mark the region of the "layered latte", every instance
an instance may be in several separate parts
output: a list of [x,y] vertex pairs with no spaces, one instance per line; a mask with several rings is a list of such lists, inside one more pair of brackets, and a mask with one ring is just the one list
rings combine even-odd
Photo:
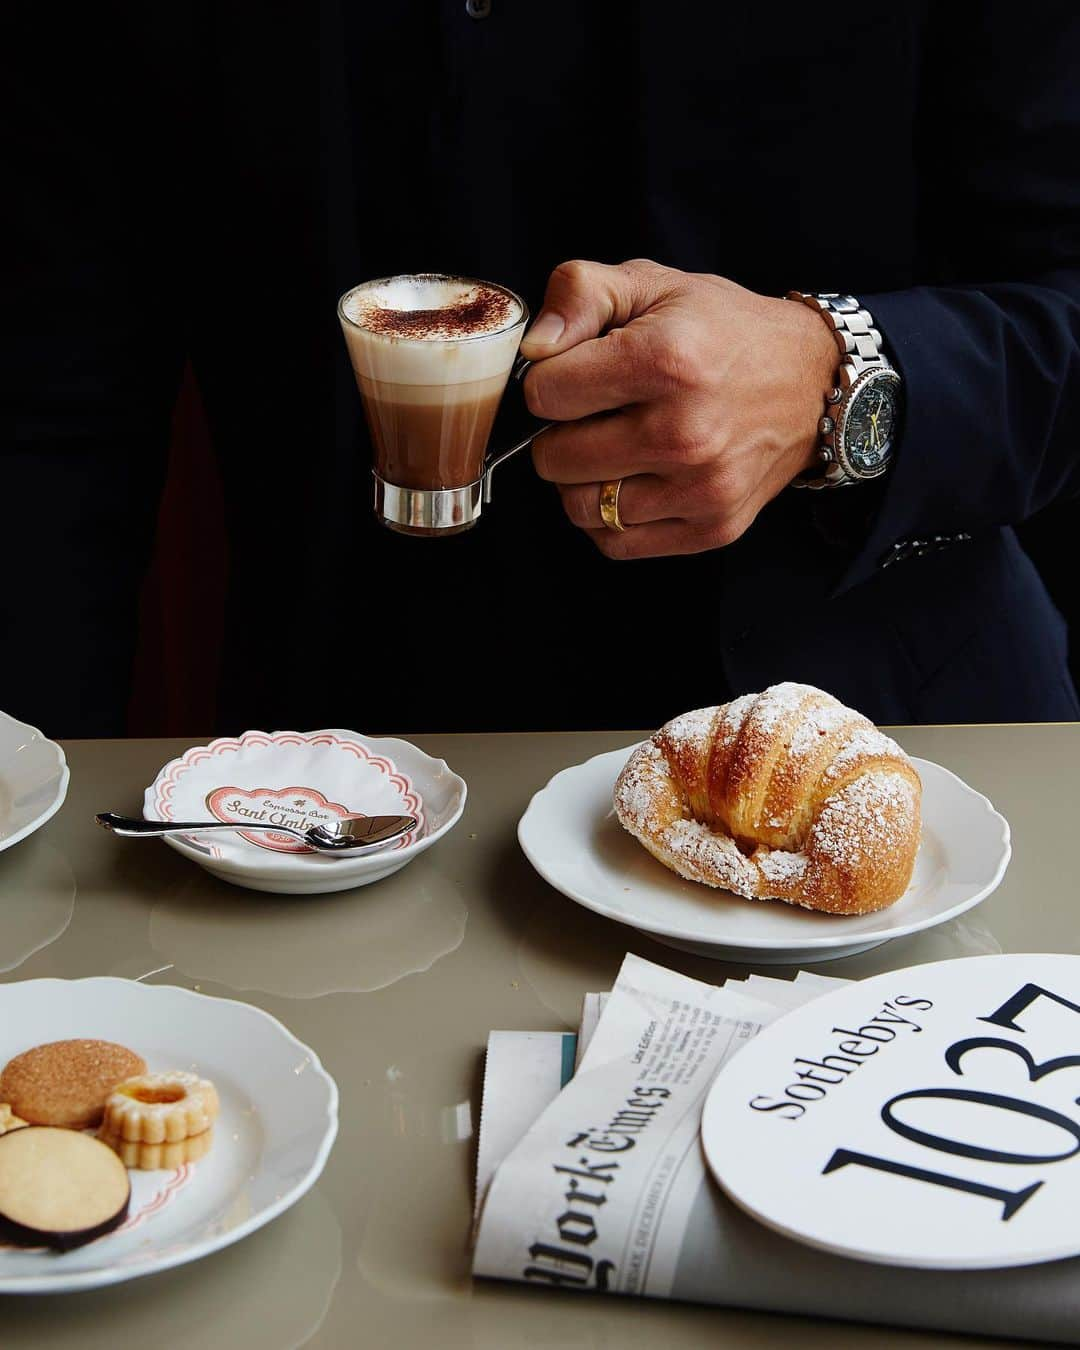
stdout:
[[464,487],[480,479],[490,430],[528,317],[524,305],[513,293],[491,283],[437,274],[421,274],[380,279],[354,288],[343,297],[338,308],[374,446],[376,472],[387,484],[424,491]]

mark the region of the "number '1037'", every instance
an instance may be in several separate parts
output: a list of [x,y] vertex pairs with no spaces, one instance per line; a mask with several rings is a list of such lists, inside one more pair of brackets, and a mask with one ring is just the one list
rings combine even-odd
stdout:
[[[1080,1123],[1051,1108],[1016,1097],[971,1089],[934,1087],[898,1093],[881,1107],[881,1118],[888,1127],[903,1138],[943,1153],[994,1163],[1028,1166],[1056,1163],[1080,1153]],[[902,1102],[937,1099],[964,1102],[989,1110],[1006,1111],[1056,1127],[1061,1133],[1060,1151],[1037,1154],[999,1150],[944,1137],[916,1127],[898,1118],[894,1109]],[[1001,1205],[1000,1219],[1009,1220],[1043,1184],[1042,1178],[1015,1191],[847,1148],[836,1149],[822,1170],[825,1175],[849,1166],[859,1166],[982,1197]],[[1069,1055],[1038,1062],[1023,1044],[985,1034],[956,1041],[943,1052],[946,1063],[958,1077],[964,1074],[963,1060],[972,1049],[993,1050],[1020,1060],[1027,1070],[1028,1081],[1034,1083],[1064,1069],[1080,1066],[1080,1055]],[[1003,1029],[1025,1033],[1019,1019],[1035,1001],[1043,997],[1080,1016],[1080,1005],[1031,982],[1023,986],[992,1013],[977,1020]]]

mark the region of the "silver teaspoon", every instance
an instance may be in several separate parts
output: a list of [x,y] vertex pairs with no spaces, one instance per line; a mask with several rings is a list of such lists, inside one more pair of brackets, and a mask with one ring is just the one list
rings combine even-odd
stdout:
[[104,812],[94,817],[99,825],[123,837],[156,837],[171,834],[202,833],[215,830],[269,831],[293,835],[318,852],[344,856],[353,856],[383,848],[417,825],[417,819],[407,815],[361,816],[336,820],[328,825],[319,825],[307,830],[279,824],[204,821],[192,822],[175,822],[125,817],[113,812]]

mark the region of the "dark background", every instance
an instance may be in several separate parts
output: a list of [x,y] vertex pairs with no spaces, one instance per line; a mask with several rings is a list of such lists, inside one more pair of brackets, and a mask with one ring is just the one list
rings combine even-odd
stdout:
[[1074,682],[1080,687],[1080,584],[1075,561],[1076,540],[1080,529],[1080,502],[1073,499],[1056,503],[1016,530],[1026,550],[1036,563],[1058,607],[1068,622],[1070,665]]
[[[129,717],[130,735],[204,735],[217,726],[216,689],[224,624],[224,571],[229,565],[220,483],[197,384],[189,368],[174,412],[168,479],[159,517],[155,557],[143,591],[134,690]],[[1017,529],[1069,625],[1071,666],[1074,680],[1080,687],[1080,583],[1074,559],[1074,544],[1080,530],[1080,500],[1058,502]],[[418,548],[452,547],[452,542],[415,541]],[[1022,662],[1024,654],[1017,651],[1012,658]],[[248,728],[228,728],[236,734]]]
[[[166,434],[185,353],[195,366],[175,406],[172,465],[143,615],[128,731],[191,734],[305,722],[382,729],[465,729],[481,680],[491,726],[639,726],[785,678],[804,678],[891,722],[1078,715],[1060,668],[1062,633],[1006,522],[1080,486],[1080,350],[1076,344],[1080,17],[1065,1],[1030,12],[1001,3],[864,7],[827,32],[831,70],[858,71],[873,54],[873,136],[897,148],[872,231],[843,230],[822,203],[822,161],[850,107],[847,85],[796,54],[822,51],[822,14],[803,4],[744,9],[613,0],[578,7],[496,1],[489,22],[475,23],[460,0],[397,0],[394,6],[192,3],[176,7],[87,7],[57,27],[41,7],[20,7],[17,71],[0,83],[21,92],[9,214],[16,233],[3,293],[8,332],[19,336],[5,373],[28,427],[5,465],[8,565],[5,677],[12,705],[58,733],[114,734],[124,728],[132,662],[128,638],[161,485]],[[435,260],[449,271],[501,278],[536,305],[551,267],[567,257],[627,258],[643,254],[779,295],[792,284],[867,295],[921,406],[936,405],[868,536],[874,492],[851,492],[846,518],[786,492],[765,521],[730,549],[695,559],[611,565],[562,518],[555,491],[533,479],[524,456],[506,469],[498,506],[471,535],[441,543],[401,540],[373,522],[357,403],[332,305],[349,283]],[[423,557],[433,577],[425,621],[398,624],[401,663],[420,671],[432,650],[450,654],[418,698],[405,680],[357,687],[354,659],[370,642],[363,627],[340,625],[331,643],[307,617],[310,588],[322,580],[398,578]],[[1078,508],[1063,505],[1023,532],[1062,609],[1077,618],[1069,550]],[[880,573],[882,557],[904,539],[972,530],[972,544]],[[672,659],[678,636],[656,602],[708,589],[718,621],[708,630],[695,602],[686,612],[692,659]],[[239,321],[274,277],[272,362]],[[605,638],[650,631],[633,664],[581,662],[596,650],[599,613]],[[421,85],[441,96],[401,99],[400,63],[380,60],[408,30]],[[460,602],[475,596],[489,613],[461,650]],[[801,602],[776,625],[784,581],[796,575]],[[44,484],[54,510],[46,521],[21,506]],[[911,294],[917,284],[967,290],[949,300]],[[1039,295],[1027,279],[1056,268],[1063,274]],[[945,323],[941,343],[919,340],[930,321]],[[493,80],[512,54],[516,78]],[[476,145],[486,146],[478,192]],[[499,615],[524,614],[509,633]]]

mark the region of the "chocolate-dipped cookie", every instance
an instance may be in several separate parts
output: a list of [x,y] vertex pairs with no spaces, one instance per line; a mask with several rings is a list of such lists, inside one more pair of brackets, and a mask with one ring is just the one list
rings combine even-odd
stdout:
[[63,1128],[47,1126],[30,1126],[0,1135],[0,1237],[17,1244],[68,1250],[82,1245],[117,1228],[127,1217],[131,1192],[128,1172],[115,1152],[91,1136]]

